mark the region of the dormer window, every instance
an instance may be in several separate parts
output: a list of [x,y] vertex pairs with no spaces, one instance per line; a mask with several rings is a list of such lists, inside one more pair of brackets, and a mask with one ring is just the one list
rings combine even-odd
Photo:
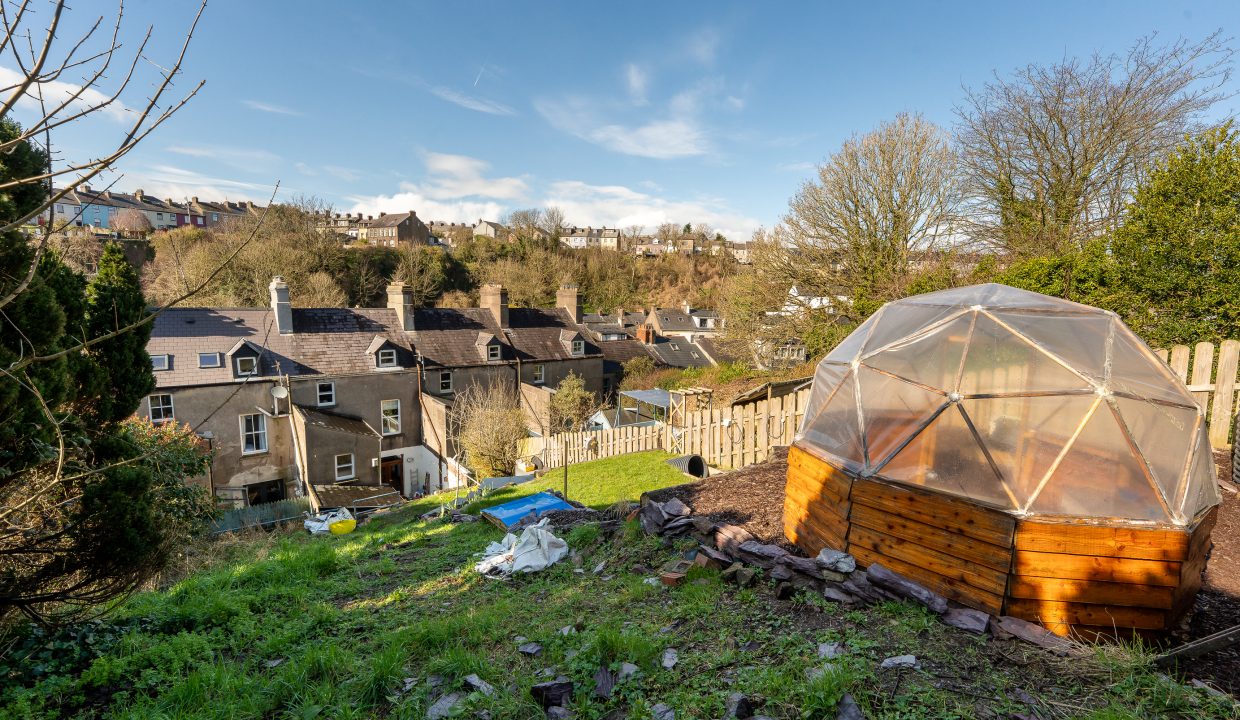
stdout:
[[501,359],[501,346],[497,344],[492,344],[487,346],[487,357],[488,361],[497,361]]
[[584,355],[584,341],[580,340],[574,340],[571,344],[571,354],[575,356]]
[[377,357],[377,365],[381,368],[387,368],[396,367],[397,363],[397,354],[395,349],[386,348],[378,350]]
[[237,376],[253,376],[258,374],[258,358],[250,356],[235,357],[235,367]]

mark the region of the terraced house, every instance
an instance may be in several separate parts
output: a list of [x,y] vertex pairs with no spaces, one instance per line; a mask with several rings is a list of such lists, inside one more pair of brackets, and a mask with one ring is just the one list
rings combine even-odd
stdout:
[[199,480],[221,500],[240,506],[307,494],[319,507],[364,503],[384,494],[409,496],[457,486],[465,479],[448,419],[456,394],[471,384],[506,383],[520,397],[534,425],[544,412],[552,388],[571,371],[583,376],[589,389],[602,390],[602,355],[587,337],[574,287],[561,293],[561,308],[509,308],[503,287],[485,286],[480,308],[448,309],[414,307],[411,290],[400,282],[389,286],[385,308],[291,308],[285,281],[277,277],[271,282],[269,308],[173,308],[156,319],[148,346],[157,386],[138,412],[156,423],[175,421],[189,424],[213,448],[213,460],[207,475]]

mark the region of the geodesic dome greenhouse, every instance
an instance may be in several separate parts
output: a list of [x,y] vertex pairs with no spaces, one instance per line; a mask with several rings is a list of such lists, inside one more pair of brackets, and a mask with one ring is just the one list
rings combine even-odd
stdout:
[[789,452],[784,518],[786,537],[812,555],[825,547],[851,552],[862,566],[881,564],[955,601],[989,612],[1040,622],[1057,633],[1159,632],[1174,627],[1192,607],[1205,565],[1219,497],[1204,415],[1182,382],[1114,313],[1002,285],[987,284],[927,294],[888,303],[853,332],[818,365],[800,429]]
[[1041,515],[1185,525],[1219,501],[1213,460],[1202,413],[1182,383],[1112,312],[991,283],[932,293],[889,303],[854,332],[819,364],[801,432],[802,441],[836,459],[844,469],[959,496],[1019,515]]

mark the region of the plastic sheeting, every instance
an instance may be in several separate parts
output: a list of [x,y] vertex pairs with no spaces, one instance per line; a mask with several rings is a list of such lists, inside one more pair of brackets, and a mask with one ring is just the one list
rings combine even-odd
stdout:
[[548,520],[544,519],[533,525],[527,526],[519,537],[509,532],[500,542],[491,542],[484,552],[484,558],[475,565],[475,570],[480,573],[495,577],[503,577],[520,572],[536,572],[544,569],[563,559],[568,553],[567,543],[546,529]]
[[1219,501],[1210,446],[1204,431],[1204,416],[1181,381],[1111,312],[1001,285],[989,284],[936,292],[886,304],[819,363],[798,440],[849,471],[949,493],[1020,514],[1185,525]]
[[330,534],[331,525],[335,523],[354,519],[352,514],[346,508],[339,508],[334,510],[308,518],[304,522],[304,528],[313,535]]

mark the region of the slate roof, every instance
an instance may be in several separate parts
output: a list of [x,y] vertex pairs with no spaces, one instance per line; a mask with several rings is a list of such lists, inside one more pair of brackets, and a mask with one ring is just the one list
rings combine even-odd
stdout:
[[319,511],[343,507],[352,508],[356,503],[358,508],[379,508],[401,504],[404,500],[399,494],[395,494],[392,487],[385,485],[321,485],[315,484],[313,488]]
[[683,310],[678,308],[655,308],[652,312],[657,318],[662,332],[693,332],[701,330],[694,322],[691,316]]
[[307,424],[324,429],[333,430],[361,436],[380,438],[381,436],[362,419],[318,409],[298,404],[297,409],[304,415]]
[[702,336],[697,338],[695,342],[705,351],[708,356],[718,363],[735,362],[744,359],[742,356],[725,347],[717,338],[706,336]]
[[415,213],[410,212],[403,213],[390,213],[376,218],[369,223],[369,227],[374,228],[396,227]]
[[641,342],[634,339],[625,339],[600,342],[596,344],[604,356],[604,371],[608,373],[619,372],[622,364],[636,357],[649,357],[657,363],[662,362],[659,358],[651,354]]
[[599,357],[601,353],[597,345],[586,342],[584,356],[573,356],[568,345],[560,339],[562,331],[575,332],[580,331],[564,309],[509,308],[509,328],[501,330],[489,310],[482,308],[419,308],[415,311],[413,343],[428,365],[447,367],[490,365],[477,348],[479,333],[493,334],[505,347],[503,356],[506,361],[519,357],[522,362],[566,360],[576,357]]
[[401,328],[396,312],[390,309],[292,308],[294,333],[282,336],[277,330],[271,310],[264,308],[171,308],[155,319],[147,350],[152,355],[166,354],[172,356],[170,370],[154,372],[157,388],[236,383],[228,357],[219,368],[198,368],[198,353],[227,353],[244,340],[261,349],[260,376],[273,374],[276,370],[292,376],[361,374],[378,371],[367,350],[377,334],[387,338],[398,350],[398,365],[408,368],[413,367],[413,357],[408,338]]
[[702,367],[709,367],[713,365],[709,358],[696,343],[680,338],[665,338],[659,337],[655,343],[645,346],[660,361],[668,366],[681,368]]

